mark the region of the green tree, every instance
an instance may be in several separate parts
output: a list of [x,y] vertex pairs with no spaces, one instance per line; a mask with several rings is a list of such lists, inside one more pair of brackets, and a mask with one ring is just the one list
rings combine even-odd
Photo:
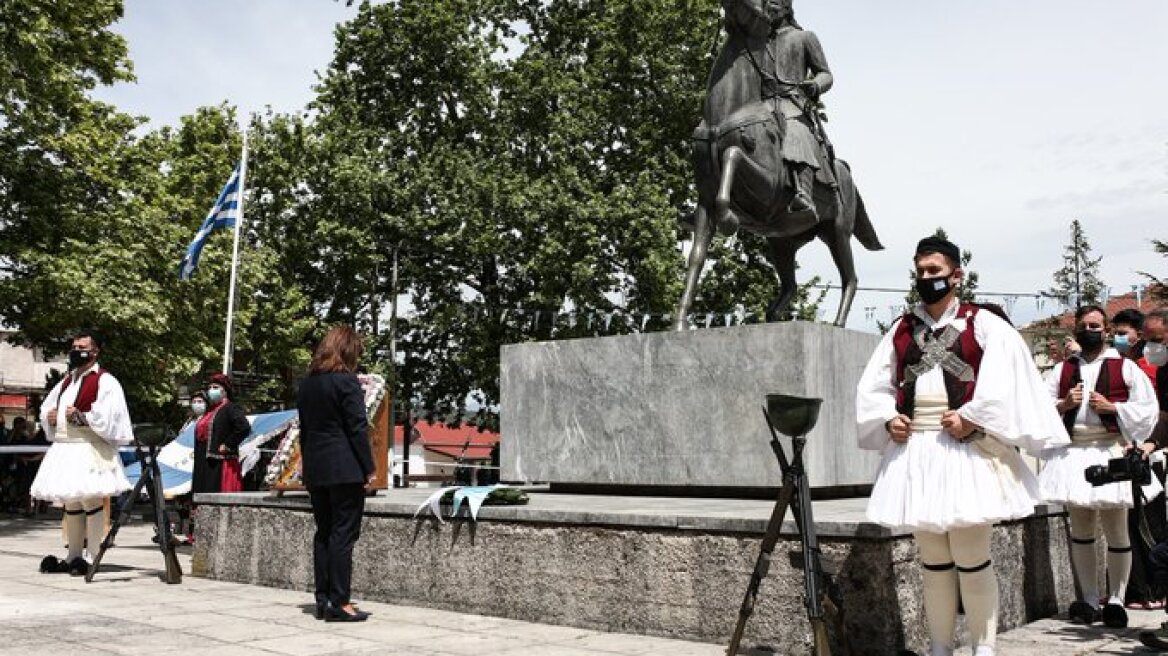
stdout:
[[[679,293],[683,268],[675,219],[692,211],[694,201],[689,136],[698,121],[720,16],[716,4],[652,0],[595,2],[526,0],[363,3],[356,18],[338,28],[336,54],[318,89],[314,119],[290,119],[284,138],[303,141],[302,198],[265,230],[287,247],[282,258],[324,317],[377,325],[377,311],[391,295],[388,264],[396,248],[401,256],[401,290],[408,295],[412,313],[399,329],[407,396],[443,416],[457,415],[469,393],[488,406],[498,401],[498,351],[503,343],[598,334],[602,324],[582,317],[614,316],[606,332],[640,330],[640,316],[655,317],[646,329],[662,329]],[[732,242],[704,286],[698,312],[727,312],[732,299],[760,312],[775,292],[774,276],[749,238]]]
[[[18,327],[21,341],[51,350],[63,350],[71,333],[79,327],[93,328],[105,337],[106,346],[102,361],[123,382],[135,421],[175,419],[177,386],[201,380],[201,374],[220,367],[231,249],[231,232],[219,231],[210,238],[193,281],[177,280],[179,258],[238,158],[240,137],[231,108],[200,109],[177,128],[166,127],[135,137],[136,120],[107,111],[73,127],[57,151],[70,153],[66,173],[78,184],[54,190],[61,227],[57,240],[48,238],[13,252],[11,260],[29,274],[5,279],[1,290],[6,320]],[[306,359],[305,334],[312,324],[290,315],[308,308],[296,285],[282,285],[272,246],[258,244],[251,230],[243,242],[236,316],[236,367],[250,370],[258,363],[302,364]]]
[[1076,219],[1071,222],[1071,238],[1063,252],[1063,266],[1053,274],[1053,285],[1045,294],[1064,304],[1077,309],[1085,305],[1101,305],[1106,287],[1100,277],[1099,268],[1102,257],[1091,258],[1091,248],[1080,222]]
[[[1149,294],[1163,303],[1168,304],[1168,280],[1156,276],[1147,272],[1141,272],[1141,275],[1151,283],[1149,287]],[[1163,256],[1168,256],[1168,241],[1153,239],[1152,242],[1153,250]]]
[[87,96],[96,85],[132,79],[125,42],[108,27],[122,15],[121,1],[66,1],[56,2],[0,3],[0,269],[0,319],[19,328],[19,308],[62,295],[31,259],[38,252],[56,247],[70,232],[69,219],[72,212],[104,203],[109,191],[100,158],[136,125],[134,120]]

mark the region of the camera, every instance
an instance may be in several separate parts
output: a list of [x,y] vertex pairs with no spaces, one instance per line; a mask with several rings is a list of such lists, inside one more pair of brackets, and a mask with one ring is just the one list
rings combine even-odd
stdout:
[[1106,465],[1097,465],[1086,468],[1084,474],[1087,481],[1096,487],[1117,482],[1130,481],[1142,485],[1150,483],[1151,479],[1151,468],[1149,462],[1142,457],[1140,450],[1133,450],[1118,458],[1110,459]]

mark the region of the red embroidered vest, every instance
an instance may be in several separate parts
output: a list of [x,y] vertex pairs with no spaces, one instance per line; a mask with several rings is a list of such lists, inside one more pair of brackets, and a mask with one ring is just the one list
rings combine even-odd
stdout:
[[[1126,402],[1129,397],[1129,390],[1123,376],[1123,358],[1105,358],[1102,363],[1095,390],[1112,402]],[[1059,383],[1059,399],[1065,398],[1073,387],[1082,382],[1079,358],[1071,358],[1063,363]],[[1111,433],[1120,433],[1117,415],[1099,415],[1102,425]],[[1072,430],[1080,407],[1075,407],[1063,414],[1063,421],[1069,434]]]
[[[96,373],[92,370],[86,372],[82,377],[80,383],[81,387],[73,404],[78,412],[89,412],[98,395],[100,376],[105,374],[104,369],[97,368]],[[62,380],[58,399],[73,383],[73,378],[71,374],[65,376]]]
[[[973,398],[983,352],[974,335],[974,319],[980,307],[972,304],[962,304],[958,306],[957,317],[966,317],[966,326],[960,336],[948,350],[973,368],[974,381],[962,381],[948,371],[944,371],[945,386],[950,409],[957,409]],[[897,325],[893,338],[896,361],[895,381],[897,389],[896,406],[898,412],[910,417],[914,417],[915,391],[915,381],[906,381],[906,371],[908,367],[919,363],[923,354],[913,337],[916,327],[924,322],[915,313],[907,313]]]

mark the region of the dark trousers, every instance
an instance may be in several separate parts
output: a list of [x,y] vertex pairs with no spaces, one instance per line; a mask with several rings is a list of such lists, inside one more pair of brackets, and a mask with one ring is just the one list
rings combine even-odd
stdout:
[[363,483],[310,487],[309,492],[316,528],[313,540],[313,554],[316,603],[331,602],[333,606],[339,608],[350,602],[352,562],[352,552],[359,535],[365,499]]
[[[1157,575],[1157,569],[1168,567],[1168,552],[1161,552],[1157,557],[1152,554],[1155,545],[1168,539],[1168,522],[1166,522],[1166,502],[1164,494],[1155,499],[1141,504],[1141,513],[1137,514],[1134,508],[1129,512],[1129,532],[1133,549],[1133,561],[1124,602],[1144,603],[1163,599],[1168,593],[1168,571],[1162,571]],[[1164,468],[1158,463],[1153,466],[1153,475],[1164,484]],[[1147,544],[1143,538],[1141,530],[1141,522],[1147,528],[1152,545]],[[1133,493],[1139,493],[1138,488],[1133,488]]]
[[1150,551],[1149,557],[1150,567],[1150,577],[1151,585],[1156,589],[1161,591],[1168,590],[1168,543],[1161,542],[1154,546]]

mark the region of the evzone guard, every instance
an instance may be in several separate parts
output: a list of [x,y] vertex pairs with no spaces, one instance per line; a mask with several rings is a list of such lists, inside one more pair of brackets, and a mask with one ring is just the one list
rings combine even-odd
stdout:
[[91,554],[96,554],[104,537],[105,518],[103,504],[105,499],[131,489],[116,447],[133,442],[132,426],[123,391],[118,381],[96,362],[102,345],[92,334],[84,332],[74,337],[69,355],[70,372],[51,391],[41,406],[40,421],[52,443],[31,486],[30,496],[63,506],[68,553],[63,562],[52,555],[43,558],[41,572],[68,572],[79,577],[87,574],[89,565],[83,557],[83,545],[87,542]]
[[[1039,478],[1043,499],[1067,506],[1070,523],[1070,557],[1082,596],[1068,608],[1071,622],[1086,624],[1102,621],[1107,627],[1127,627],[1128,619],[1123,603],[1132,564],[1132,552],[1128,524],[1128,511],[1134,504],[1132,483],[1118,482],[1094,486],[1083,475],[1088,466],[1107,465],[1109,459],[1118,458],[1135,443],[1141,443],[1151,435],[1160,414],[1153,384],[1138,365],[1104,344],[1107,316],[1098,306],[1084,306],[1076,312],[1076,340],[1082,348],[1079,354],[1057,365],[1048,376],[1048,404],[1061,413],[1072,443],[1049,453]],[[1104,596],[1099,595],[1095,543],[1099,523],[1107,542],[1106,564],[1108,588]],[[1155,476],[1145,497],[1153,498],[1162,490]]]
[[924,604],[933,656],[953,654],[958,604],[963,605],[975,656],[993,656],[997,629],[998,585],[989,552],[993,523],[1029,516],[1040,499],[1038,482],[1014,447],[1034,453],[1069,443],[1067,432],[1054,409],[1024,340],[1010,324],[987,307],[957,301],[957,288],[963,276],[958,246],[932,236],[919,242],[914,259],[920,305],[895,321],[869,361],[859,384],[856,403],[860,447],[884,453],[867,510],[871,522],[914,533],[924,571]]

